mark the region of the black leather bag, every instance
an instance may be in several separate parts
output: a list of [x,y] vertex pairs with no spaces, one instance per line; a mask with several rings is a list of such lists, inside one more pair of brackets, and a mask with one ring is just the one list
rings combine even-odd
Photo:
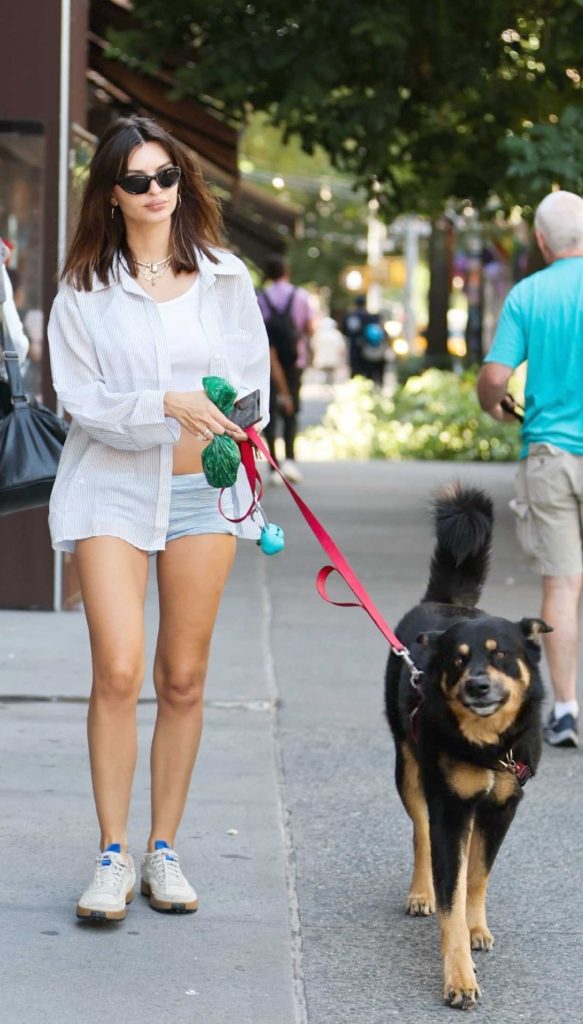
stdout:
[[0,411],[0,515],[33,508],[48,504],[67,430],[67,424],[50,410],[25,393],[16,350],[10,338],[2,310],[1,304],[4,299],[4,291],[0,273],[0,344],[3,350],[8,381],[4,383],[3,415]]

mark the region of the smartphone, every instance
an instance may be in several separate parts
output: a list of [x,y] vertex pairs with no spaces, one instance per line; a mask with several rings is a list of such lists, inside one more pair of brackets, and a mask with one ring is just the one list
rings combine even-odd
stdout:
[[260,404],[260,391],[257,389],[235,402],[232,412],[228,414],[228,418],[234,423],[242,428],[254,425],[261,419]]

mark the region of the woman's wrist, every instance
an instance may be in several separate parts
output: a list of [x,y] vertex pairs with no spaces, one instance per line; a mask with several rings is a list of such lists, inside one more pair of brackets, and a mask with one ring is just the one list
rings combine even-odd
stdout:
[[165,416],[174,416],[175,406],[173,401],[174,397],[174,392],[165,392],[163,396],[163,410]]

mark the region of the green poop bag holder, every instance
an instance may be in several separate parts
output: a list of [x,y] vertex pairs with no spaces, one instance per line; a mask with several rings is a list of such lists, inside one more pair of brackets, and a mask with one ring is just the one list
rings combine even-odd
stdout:
[[[213,439],[202,452],[202,464],[205,477],[210,485],[217,488],[228,488],[235,484],[241,460],[241,454],[235,441],[226,435],[213,435]],[[227,416],[232,412],[237,395],[236,389],[228,382],[220,377],[211,376],[203,378],[202,382],[204,390],[208,398]]]
[[[233,486],[236,482],[241,459],[241,450],[233,439],[225,435],[213,435],[213,439],[202,453],[202,464],[205,477],[210,485],[222,490]],[[258,545],[266,555],[276,554],[286,546],[283,530],[275,524],[269,523],[260,504],[262,493],[261,489],[258,494],[253,491],[253,499],[251,507],[241,518],[233,519],[223,516],[233,522],[240,522],[250,515],[253,520],[258,513],[263,522]],[[210,376],[203,378],[202,383],[207,396],[227,417],[233,411],[238,392],[230,383],[221,377]],[[219,509],[223,515],[221,503],[219,498]]]

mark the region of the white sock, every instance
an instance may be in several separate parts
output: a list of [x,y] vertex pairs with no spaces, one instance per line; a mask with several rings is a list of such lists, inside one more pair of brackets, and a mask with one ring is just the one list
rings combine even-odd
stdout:
[[575,719],[578,715],[579,706],[577,700],[572,700],[568,701],[556,701],[554,705],[554,713],[556,721],[566,714],[571,714]]

